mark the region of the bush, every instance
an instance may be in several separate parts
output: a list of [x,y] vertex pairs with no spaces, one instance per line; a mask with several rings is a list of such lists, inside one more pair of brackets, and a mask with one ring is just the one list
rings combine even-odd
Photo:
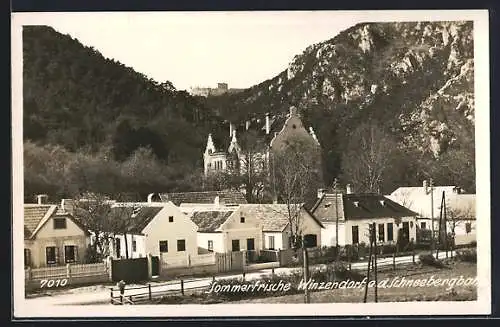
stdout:
[[461,261],[476,263],[477,261],[477,253],[476,249],[465,249],[463,250],[458,250],[456,253],[456,257]]
[[441,268],[445,267],[444,263],[440,260],[436,259],[432,254],[422,254],[420,255],[419,256],[419,261],[424,265],[440,268]]

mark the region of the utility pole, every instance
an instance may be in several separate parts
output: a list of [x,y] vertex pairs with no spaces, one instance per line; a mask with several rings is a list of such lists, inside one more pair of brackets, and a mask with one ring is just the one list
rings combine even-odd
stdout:
[[433,185],[433,181],[431,177],[429,180],[429,189],[424,191],[427,193],[425,194],[429,194],[430,191],[431,199],[431,246],[431,254],[433,253],[435,245],[435,239],[434,216],[434,207],[433,192],[434,188]]
[[377,255],[378,251],[376,233],[376,225],[374,222],[372,228],[373,232],[373,236],[374,250],[375,248],[374,255],[374,259],[373,257],[374,263],[374,271],[375,289],[375,301],[377,304],[378,300],[378,287],[377,268]]
[[372,263],[372,226],[373,225],[369,224],[369,255],[368,259],[367,276],[367,280],[365,285],[364,296],[364,301],[362,302],[366,303],[367,301],[368,289],[368,285],[370,281],[370,270]]
[[370,269],[372,268],[374,273],[375,285],[375,302],[378,302],[377,269],[377,261],[376,263],[377,258],[376,251],[377,253],[376,236],[375,227],[376,227],[375,223],[370,223],[369,226],[369,256],[368,260],[367,279],[365,286],[364,299],[364,303],[368,302],[367,301],[368,289],[368,285],[370,282]]
[[338,241],[339,233],[339,221],[338,202],[337,182],[337,178],[335,178],[333,184],[334,191],[335,197],[336,220],[336,258],[335,263],[336,261],[336,266],[338,266],[339,256],[339,239]]
[[304,241],[304,239],[302,236],[303,259],[303,266],[304,264],[303,270],[304,268],[303,275],[304,281],[306,285],[304,292],[305,297],[304,302],[306,303],[310,303],[310,297],[308,288],[307,283],[309,279],[309,269],[308,254],[306,245]]

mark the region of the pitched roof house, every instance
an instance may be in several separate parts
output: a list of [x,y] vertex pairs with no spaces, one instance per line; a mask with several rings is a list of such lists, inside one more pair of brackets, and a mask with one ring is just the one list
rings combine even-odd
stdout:
[[33,268],[83,262],[84,260],[87,247],[90,241],[88,230],[81,224],[68,212],[58,205],[52,204],[24,204],[24,241],[25,247],[24,251],[25,265]]
[[[287,249],[291,247],[291,241],[290,236],[295,225],[291,227],[287,204],[248,204],[240,206],[241,210],[245,211],[246,215],[254,217],[262,222],[263,236],[263,248],[275,250],[282,249]],[[321,245],[321,230],[324,226],[311,212],[302,205],[301,206],[293,207],[292,210],[299,210],[298,217],[292,224],[298,224],[299,233],[306,239],[308,246],[313,247]]]
[[447,232],[451,232],[455,234],[455,244],[465,244],[476,240],[476,213],[475,194],[465,194],[462,188],[455,186],[435,186],[431,189],[424,180],[423,186],[419,187],[401,187],[392,192],[388,197],[418,213],[418,227],[422,229],[432,229],[432,216],[434,219],[434,230],[439,231],[439,221],[441,214],[444,218],[444,210],[442,213],[442,200],[444,195],[447,224]]
[[197,255],[197,250],[196,235],[198,228],[192,221],[171,202],[156,203],[152,202],[132,202],[120,203],[118,202],[111,205],[109,215],[115,219],[122,217],[124,221],[124,226],[123,233],[116,235],[110,251],[114,257],[126,257],[131,258],[144,257],[149,254],[153,256],[159,256],[162,261],[178,259]]
[[262,225],[261,221],[241,210],[242,205],[236,206],[212,205],[193,205],[179,206],[180,210],[187,214],[190,218],[198,227],[198,231],[197,235],[199,251],[202,254],[210,252],[215,252],[222,253],[245,250],[254,250],[259,251],[262,247]]
[[322,222],[324,226],[322,237],[322,245],[333,246],[336,244],[336,222],[338,217],[339,226],[338,243],[340,245],[363,243],[369,244],[368,231],[369,223],[376,223],[377,227],[377,241],[384,243],[396,242],[400,236],[403,242],[407,242],[416,239],[416,219],[417,213],[393,201],[382,195],[373,193],[359,194],[348,193],[344,194],[327,194],[321,196],[311,210],[314,215]]

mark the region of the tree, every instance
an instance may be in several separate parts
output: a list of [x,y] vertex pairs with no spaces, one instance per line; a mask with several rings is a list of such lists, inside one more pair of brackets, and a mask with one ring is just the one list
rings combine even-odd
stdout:
[[287,213],[290,229],[290,233],[291,244],[293,248],[298,248],[303,247],[302,241],[301,212],[304,203],[314,197],[321,181],[321,169],[318,165],[319,153],[309,146],[309,143],[298,138],[289,139],[283,149],[272,152],[272,174],[274,177],[274,187],[277,199],[287,205]]
[[352,134],[342,161],[342,169],[345,179],[349,181],[358,192],[370,192],[379,193],[384,182],[384,179],[389,178],[388,174],[394,162],[394,158],[397,147],[395,142],[375,123],[366,123],[359,126]]
[[84,193],[74,198],[74,217],[85,226],[92,235],[91,250],[93,254],[92,259],[98,262],[110,254],[109,250],[110,246],[110,241],[114,239],[115,235],[127,233],[125,227],[129,217],[127,215],[126,210],[118,209],[119,210],[112,209],[112,203],[108,197],[101,194],[91,193]]

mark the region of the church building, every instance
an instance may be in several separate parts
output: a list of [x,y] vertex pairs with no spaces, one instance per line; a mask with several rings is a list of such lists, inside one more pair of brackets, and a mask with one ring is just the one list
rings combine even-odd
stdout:
[[209,133],[206,148],[204,154],[204,170],[205,176],[215,173],[223,172],[235,168],[239,169],[241,174],[245,173],[247,163],[250,161],[245,156],[249,154],[244,148],[243,150],[237,137],[253,129],[256,135],[262,140],[263,145],[262,149],[252,152],[253,157],[251,162],[258,162],[258,165],[253,164],[254,169],[269,169],[270,152],[284,148],[287,140],[297,137],[304,139],[310,143],[312,147],[316,147],[320,151],[320,144],[312,127],[305,127],[296,108],[291,106],[289,113],[285,115],[276,114],[272,116],[267,113],[263,119],[258,119],[246,120],[243,124],[237,125],[233,123],[229,122],[229,134],[227,139],[222,141],[223,144],[215,144],[212,134]]

